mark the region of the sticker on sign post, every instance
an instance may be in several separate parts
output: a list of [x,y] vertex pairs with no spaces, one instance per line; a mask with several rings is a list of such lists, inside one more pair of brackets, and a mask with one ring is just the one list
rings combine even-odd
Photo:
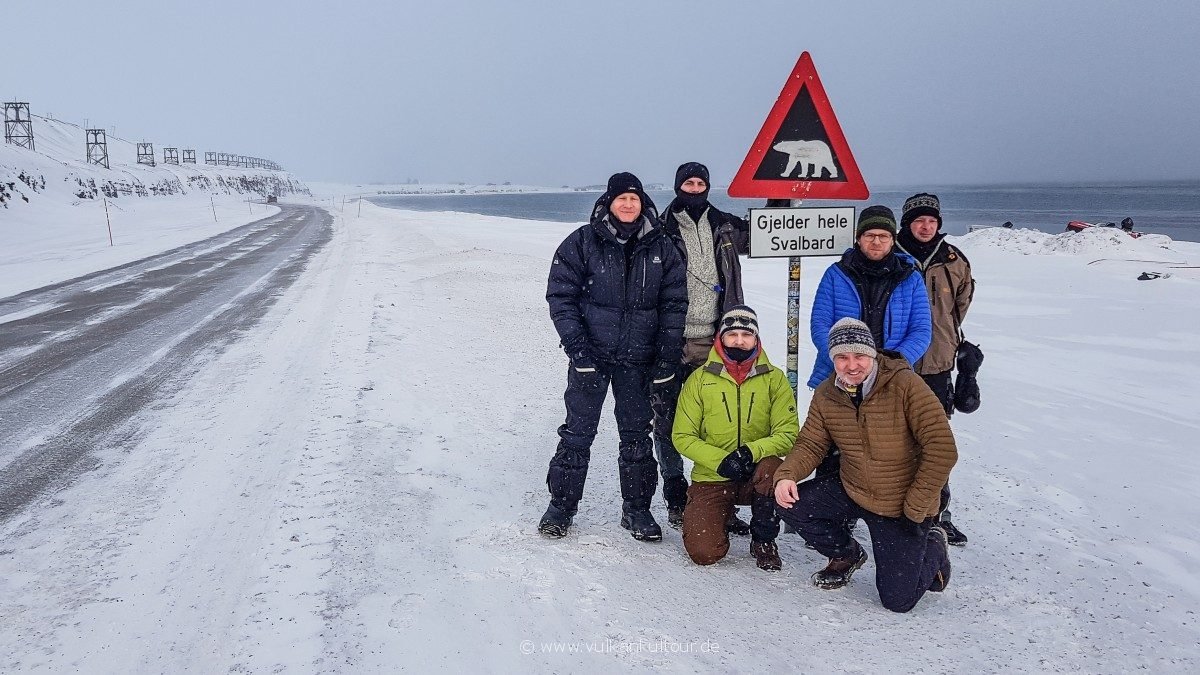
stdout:
[[794,207],[790,208],[762,208],[750,209],[750,258],[791,257],[842,255],[854,242],[855,207]]

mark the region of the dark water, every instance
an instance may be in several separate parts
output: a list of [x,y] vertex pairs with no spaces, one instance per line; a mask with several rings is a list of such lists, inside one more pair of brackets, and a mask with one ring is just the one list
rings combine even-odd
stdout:
[[[1091,222],[1117,222],[1131,216],[1138,231],[1162,234],[1181,240],[1200,241],[1200,181],[1128,185],[958,186],[922,186],[918,188],[892,188],[875,190],[869,200],[857,202],[811,200],[805,204],[816,206],[849,205],[859,208],[873,204],[885,204],[898,213],[905,198],[918,191],[935,192],[941,200],[945,230],[952,235],[965,233],[969,225],[997,225],[1009,220],[1016,226],[1056,233],[1064,231],[1066,223],[1072,220]],[[599,192],[568,192],[563,193],[385,196],[372,197],[371,201],[385,207],[425,211],[455,211],[526,219],[584,223]],[[729,198],[723,190],[714,189],[710,200],[719,207],[742,216],[748,208],[762,206],[763,200]],[[660,209],[668,205],[674,193],[651,190],[650,195]]]

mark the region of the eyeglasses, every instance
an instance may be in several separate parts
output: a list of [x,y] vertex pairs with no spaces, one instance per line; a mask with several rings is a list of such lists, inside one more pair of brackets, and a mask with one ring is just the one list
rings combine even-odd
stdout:
[[889,233],[884,232],[882,233],[866,233],[860,236],[862,238],[872,242],[884,242],[893,240],[893,235]]

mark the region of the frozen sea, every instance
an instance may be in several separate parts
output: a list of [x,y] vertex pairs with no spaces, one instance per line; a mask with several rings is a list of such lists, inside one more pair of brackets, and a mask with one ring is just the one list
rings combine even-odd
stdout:
[[[809,205],[852,205],[859,208],[872,204],[883,204],[898,212],[907,197],[921,190],[938,194],[943,206],[944,227],[948,234],[964,234],[971,225],[998,225],[1010,220],[1017,228],[1030,228],[1052,233],[1063,232],[1068,221],[1117,222],[1132,216],[1138,231],[1167,235],[1176,240],[1200,241],[1200,181],[1128,184],[1069,184],[1026,186],[1015,185],[887,187],[873,191],[870,199],[860,202],[810,200]],[[423,211],[452,211],[544,221],[585,222],[598,192],[566,192],[507,194],[392,195],[370,198],[380,206]],[[730,198],[723,189],[714,189],[712,199],[719,207],[738,214],[764,203],[760,200]],[[650,191],[650,195],[660,209],[665,207],[674,195],[668,191]]]

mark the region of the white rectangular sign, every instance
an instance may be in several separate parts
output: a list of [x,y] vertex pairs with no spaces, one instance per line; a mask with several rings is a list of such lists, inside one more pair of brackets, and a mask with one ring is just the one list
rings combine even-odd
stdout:
[[840,255],[854,244],[855,207],[792,207],[788,208],[750,208],[750,258]]

